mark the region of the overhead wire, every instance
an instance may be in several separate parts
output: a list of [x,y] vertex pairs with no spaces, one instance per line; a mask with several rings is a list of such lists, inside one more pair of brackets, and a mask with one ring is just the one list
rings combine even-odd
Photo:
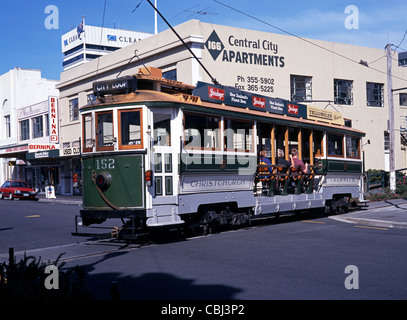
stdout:
[[[387,71],[384,71],[371,67],[365,62],[361,60],[359,61],[355,60],[335,51],[318,44],[308,39],[304,38],[270,23],[267,22],[248,13],[235,8],[224,3],[218,0],[212,0],[215,2],[234,11],[246,16],[257,21],[269,26],[289,35],[299,39],[307,43],[317,47],[323,50],[338,56],[349,61],[366,67],[377,72],[387,75]],[[391,77],[407,82],[407,79],[402,78],[394,75]],[[407,33],[407,29],[400,44],[397,48],[402,44]],[[384,57],[382,57],[372,62],[376,62]]]
[[[99,55],[100,55],[102,43],[103,35],[103,31],[105,19],[106,9],[107,4],[107,0],[104,0],[104,4],[102,20],[102,24],[100,37],[99,50]],[[96,74],[95,76],[97,80],[97,78],[99,69],[99,65],[100,59],[97,59],[97,62]]]

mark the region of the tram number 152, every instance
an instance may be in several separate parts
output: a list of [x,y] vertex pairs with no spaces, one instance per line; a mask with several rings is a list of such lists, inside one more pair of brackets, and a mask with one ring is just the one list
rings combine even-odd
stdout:
[[115,169],[115,159],[96,159],[96,170],[105,169]]

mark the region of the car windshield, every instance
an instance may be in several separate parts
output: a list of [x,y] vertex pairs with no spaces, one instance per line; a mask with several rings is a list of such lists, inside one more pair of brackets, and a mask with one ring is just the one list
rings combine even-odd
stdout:
[[12,182],[11,185],[11,187],[18,187],[27,188],[30,186],[25,182]]

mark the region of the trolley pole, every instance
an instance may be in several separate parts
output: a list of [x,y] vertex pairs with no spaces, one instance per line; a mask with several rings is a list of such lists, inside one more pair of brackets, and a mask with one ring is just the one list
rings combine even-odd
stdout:
[[395,163],[395,135],[394,112],[394,108],[393,93],[392,86],[393,88],[392,79],[392,67],[391,48],[392,44],[386,44],[387,68],[387,83],[388,93],[389,115],[389,137],[390,165],[390,189],[393,193],[396,189],[396,184]]

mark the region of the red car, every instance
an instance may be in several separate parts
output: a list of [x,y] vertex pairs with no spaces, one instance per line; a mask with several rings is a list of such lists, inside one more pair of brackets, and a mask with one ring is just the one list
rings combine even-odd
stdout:
[[0,188],[0,199],[8,198],[8,199],[12,200],[15,198],[21,199],[25,199],[38,200],[36,196],[38,192],[30,187],[30,186],[27,182],[23,181],[6,181]]

